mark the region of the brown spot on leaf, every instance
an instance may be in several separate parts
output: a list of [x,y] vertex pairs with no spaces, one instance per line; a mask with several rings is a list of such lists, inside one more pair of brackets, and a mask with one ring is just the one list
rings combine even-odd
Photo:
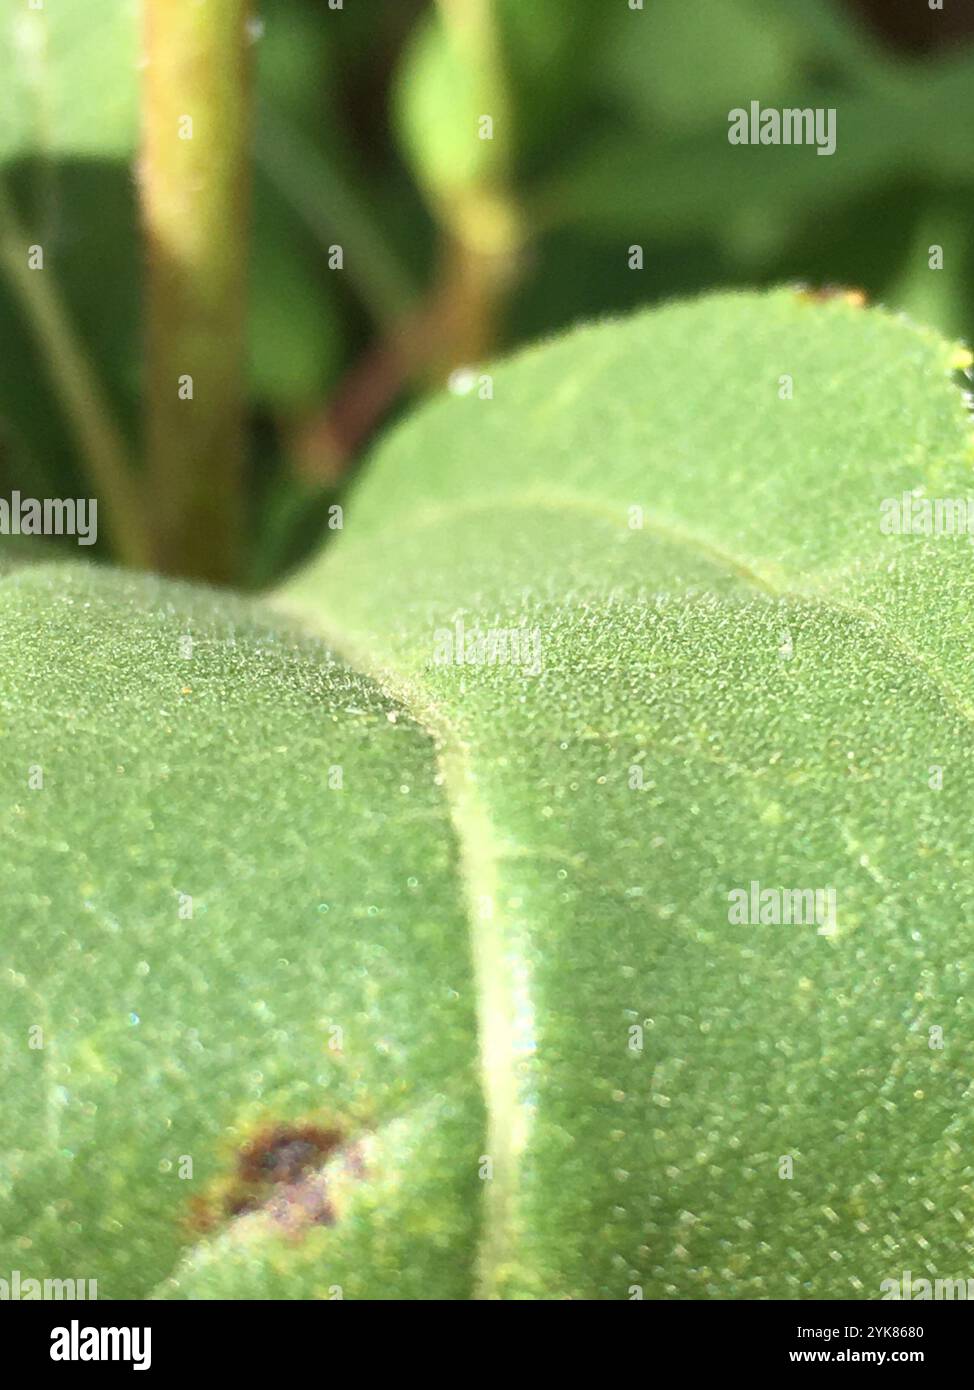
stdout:
[[241,1179],[248,1184],[297,1182],[307,1171],[321,1166],[331,1154],[341,1146],[342,1137],[336,1130],[323,1130],[311,1125],[296,1127],[280,1125],[255,1140],[239,1155],[238,1168]]
[[[231,1173],[213,1185],[207,1197],[195,1197],[190,1203],[189,1224],[195,1233],[206,1233],[240,1219],[259,1217],[296,1239],[311,1226],[331,1226],[337,1219],[331,1176],[342,1174],[359,1180],[364,1172],[362,1148],[336,1128],[311,1122],[291,1123],[276,1122],[259,1128],[233,1156]],[[329,1176],[322,1171],[331,1160],[338,1160]]]

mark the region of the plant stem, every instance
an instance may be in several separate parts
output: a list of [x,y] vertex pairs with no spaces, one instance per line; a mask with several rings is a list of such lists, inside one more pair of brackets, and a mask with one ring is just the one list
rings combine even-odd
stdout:
[[304,481],[312,485],[335,485],[403,391],[411,385],[425,390],[445,383],[452,368],[482,361],[491,347],[499,298],[492,299],[498,284],[490,275],[485,275],[482,260],[463,243],[444,237],[437,279],[425,302],[376,340],[347,373],[325,407],[297,424],[290,434],[289,451]]
[[[476,94],[476,110],[493,116],[496,129],[489,160],[475,177],[456,182],[451,178],[427,182],[427,190],[440,233],[434,280],[422,302],[388,324],[377,313],[381,336],[351,369],[325,408],[297,425],[290,438],[290,451],[305,482],[334,485],[387,411],[408,384],[424,386],[445,381],[451,369],[484,361],[496,348],[502,313],[520,277],[528,227],[514,188],[512,130],[515,123],[495,0],[437,0],[438,17],[463,80]],[[382,291],[371,296],[386,306],[395,299],[386,273]],[[314,203],[325,205],[325,182]]]
[[105,515],[111,547],[117,559],[134,567],[146,567],[150,561],[150,545],[137,485],[132,472],[127,447],[114,419],[85,349],[77,337],[51,268],[31,269],[28,264],[29,238],[18,222],[4,187],[0,184],[0,262],[46,360],[53,386],[78,443],[79,453]]
[[245,446],[246,294],[248,263],[250,95],[249,0],[144,0],[145,59],[140,180],[147,249],[147,451],[156,565],[164,571],[217,582],[231,581],[238,572],[242,537]]

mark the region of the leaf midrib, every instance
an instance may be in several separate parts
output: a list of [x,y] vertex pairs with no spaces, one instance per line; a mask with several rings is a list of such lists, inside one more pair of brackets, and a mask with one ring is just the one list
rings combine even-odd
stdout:
[[486,1214],[476,1262],[476,1297],[489,1298],[495,1286],[497,1271],[507,1262],[511,1243],[512,1208],[517,1185],[517,1167],[526,1137],[524,1115],[517,1098],[510,958],[510,943],[503,937],[497,912],[478,920],[477,905],[485,898],[498,907],[498,842],[490,815],[477,790],[464,739],[430,694],[407,673],[376,663],[336,621],[323,621],[320,611],[276,594],[269,602],[278,611],[298,620],[354,670],[372,680],[430,738],[435,763],[442,778],[444,798],[457,838],[475,985],[482,1091],[487,1117],[486,1149],[494,1161],[494,1178],[485,1185]]
[[[479,794],[464,740],[429,689],[399,666],[379,662],[323,608],[285,590],[269,596],[269,606],[300,621],[354,670],[368,677],[430,737],[443,783],[446,805],[457,836],[474,975],[483,1097],[487,1114],[487,1149],[494,1161],[494,1178],[487,1186],[484,1224],[476,1262],[476,1295],[488,1299],[496,1290],[498,1272],[513,1257],[513,1224],[520,1156],[527,1140],[525,1116],[518,1100],[510,961],[513,949],[501,932],[499,915],[478,919],[476,906],[484,896],[497,906],[501,850],[492,817]],[[963,720],[974,726],[974,705],[964,699],[932,661],[894,630],[882,614],[867,605],[842,601],[826,588],[788,588],[701,537],[665,522],[645,520],[641,532],[662,537],[674,545],[695,551],[728,574],[770,599],[814,605],[866,621],[930,681],[941,697]],[[499,510],[571,510],[617,521],[619,510],[572,494],[548,494],[543,497],[497,498],[485,503],[449,504],[424,510],[410,518],[414,525],[424,527],[468,515]],[[403,536],[403,524],[370,533],[370,544],[384,536]]]

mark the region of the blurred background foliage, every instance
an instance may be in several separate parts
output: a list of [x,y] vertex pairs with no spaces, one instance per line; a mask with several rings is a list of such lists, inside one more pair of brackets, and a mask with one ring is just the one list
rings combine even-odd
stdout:
[[[377,431],[428,391],[442,388],[451,370],[589,318],[719,287],[795,281],[850,286],[952,333],[974,339],[974,6],[949,0],[940,12],[917,0],[650,0],[639,10],[622,0],[342,0],[266,0],[251,25],[256,72],[250,339],[247,586],[268,585],[328,533],[325,521]],[[30,242],[44,244],[47,282],[137,461],[140,435],[142,261],[137,192],[139,6],[136,0],[93,0],[46,10],[43,23],[21,0],[4,0],[0,52],[0,220],[6,275],[0,278],[0,495],[83,496],[92,490],[58,386],[61,353],[45,340],[11,270],[11,213]],[[755,100],[766,106],[836,107],[837,152],[826,159],[807,147],[732,148],[727,139],[727,111]],[[494,118],[494,139],[477,138],[483,114]],[[720,391],[720,362],[698,363]],[[943,270],[928,268],[933,244],[943,246]],[[643,270],[629,268],[633,245],[643,247]]]

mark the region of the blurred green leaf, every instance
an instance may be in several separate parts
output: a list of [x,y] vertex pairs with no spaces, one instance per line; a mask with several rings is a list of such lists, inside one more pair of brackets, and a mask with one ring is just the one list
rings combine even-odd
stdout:
[[[137,394],[135,324],[138,317],[129,173],[113,178],[111,161],[129,155],[137,137],[138,37],[140,7],[136,0],[89,0],[84,4],[48,4],[36,10],[22,0],[0,0],[0,161],[22,216],[25,246],[12,249],[26,257],[28,245],[43,245],[46,271],[84,328],[82,335],[102,378],[108,380],[120,409],[131,419]],[[11,485],[46,496],[76,492],[80,483],[74,442],[52,388],[50,365],[37,351],[33,329],[6,284],[0,287],[0,469]]]
[[[416,25],[405,50],[393,93],[394,113],[401,141],[419,178],[434,199],[453,200],[481,187],[503,182],[509,169],[513,142],[512,117],[500,57],[491,0],[457,0],[454,6],[460,18],[455,28],[447,24],[436,8]],[[492,122],[489,135],[482,121],[486,118]],[[474,18],[465,23],[468,10]]]
[[342,324],[335,295],[325,283],[329,272],[322,255],[283,198],[261,171],[257,173],[254,192],[251,294],[249,323],[250,389],[256,401],[286,412],[307,409],[327,394],[342,361]]
[[615,101],[642,116],[652,128],[675,131],[704,129],[718,119],[726,119],[727,111],[757,96],[768,106],[786,91],[807,42],[807,31],[796,15],[789,14],[786,7],[770,6],[749,0],[697,0],[689,6],[678,0],[654,0],[638,12],[620,4],[615,12],[606,67],[607,87]]
[[23,155],[125,155],[133,148],[137,130],[138,49],[140,0],[89,0],[47,4],[41,9],[29,8],[25,0],[0,0],[0,161]]
[[[932,204],[924,209],[918,221],[898,274],[888,288],[888,303],[912,315],[919,322],[934,324],[945,333],[962,334],[969,325],[969,306],[965,287],[971,272],[971,259],[967,231],[974,208],[974,198],[964,203],[946,199],[940,205]],[[943,264],[936,268],[939,258]]]
[[[588,98],[590,90],[585,71],[599,20],[591,5],[564,4],[562,0],[536,0],[528,7],[516,0],[445,0],[416,25],[402,57],[393,94],[394,112],[400,139],[420,180],[435,198],[455,198],[474,188],[495,186],[527,168],[570,128],[571,106]],[[484,139],[480,122],[485,115],[493,118],[493,136]]]
[[676,237],[710,229],[759,261],[785,239],[801,231],[820,236],[822,215],[848,205],[864,196],[908,179],[949,181],[963,142],[942,139],[956,120],[973,121],[974,101],[958,109],[954,81],[926,92],[900,91],[882,103],[873,95],[841,95],[824,91],[794,91],[791,104],[799,108],[836,108],[836,148],[833,154],[820,157],[812,146],[734,146],[728,142],[728,113],[705,130],[681,136],[669,131],[653,135],[635,126],[605,132],[581,148],[537,190],[533,211],[541,227],[566,223],[588,226],[638,242],[641,235]]

